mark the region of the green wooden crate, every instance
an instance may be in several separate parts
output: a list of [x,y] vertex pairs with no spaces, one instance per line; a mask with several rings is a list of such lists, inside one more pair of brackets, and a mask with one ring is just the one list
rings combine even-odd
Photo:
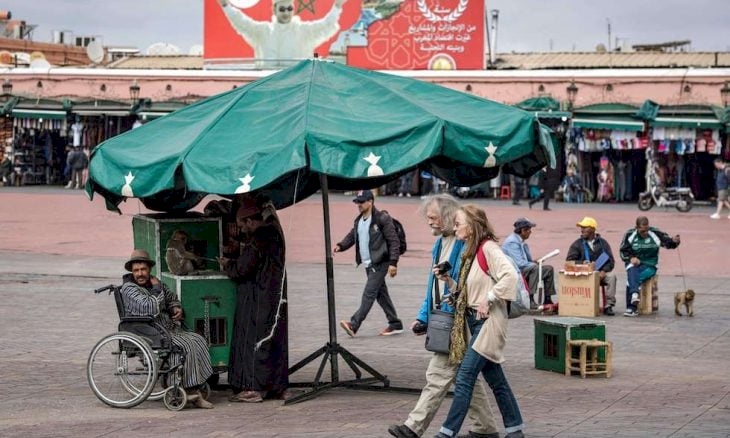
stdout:
[[[236,284],[226,276],[221,274],[194,276],[182,276],[174,275],[168,272],[163,272],[161,276],[163,282],[178,294],[184,310],[184,322],[188,328],[200,334],[209,341],[210,345],[209,349],[212,365],[217,372],[222,372],[227,369],[230,351],[230,341],[232,336],[236,302]],[[206,331],[206,319],[208,328]]]
[[[565,349],[568,340],[585,339],[596,339],[605,341],[605,322],[582,318],[568,317],[552,317],[548,318],[534,318],[535,336],[535,368],[565,374]],[[605,355],[602,351],[599,355]]]
[[152,268],[152,274],[158,276],[160,272],[169,272],[165,259],[165,255],[167,244],[173,233],[177,230],[185,231],[189,236],[189,243],[201,249],[195,253],[210,260],[205,261],[205,270],[217,271],[219,268],[214,259],[221,255],[222,235],[220,218],[214,218],[206,217],[199,213],[189,212],[181,215],[159,214],[149,214],[135,215],[132,222],[133,230],[134,247],[148,251],[152,259],[156,261],[156,266]]

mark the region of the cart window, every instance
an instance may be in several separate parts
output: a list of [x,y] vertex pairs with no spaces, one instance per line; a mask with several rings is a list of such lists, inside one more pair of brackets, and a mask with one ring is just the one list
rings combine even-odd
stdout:
[[214,317],[209,319],[210,323],[210,337],[208,337],[205,332],[205,318],[200,318],[195,320],[195,332],[207,339],[209,339],[210,346],[215,346],[226,345],[227,342],[226,337],[226,318],[222,317]]

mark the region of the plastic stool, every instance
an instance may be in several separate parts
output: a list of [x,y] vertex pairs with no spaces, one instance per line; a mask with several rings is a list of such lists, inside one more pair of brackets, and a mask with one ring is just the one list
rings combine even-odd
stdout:
[[503,185],[502,187],[501,185],[500,195],[500,199],[504,200],[508,200],[511,199],[511,193],[510,186],[508,185]]

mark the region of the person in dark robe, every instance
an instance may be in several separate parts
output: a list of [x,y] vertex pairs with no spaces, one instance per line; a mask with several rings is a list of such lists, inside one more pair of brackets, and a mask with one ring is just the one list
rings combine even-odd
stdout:
[[219,262],[223,271],[237,283],[237,299],[228,375],[228,380],[234,391],[231,401],[240,402],[261,402],[264,398],[286,399],[289,395],[288,388],[288,343],[284,237],[276,216],[267,215],[265,220],[266,203],[253,198],[245,197],[239,200],[236,216],[237,225],[244,235],[239,256],[235,259],[220,257]]

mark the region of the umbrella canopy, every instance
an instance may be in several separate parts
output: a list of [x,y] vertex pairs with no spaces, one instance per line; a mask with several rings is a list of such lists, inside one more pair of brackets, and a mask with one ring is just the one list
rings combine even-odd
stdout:
[[424,169],[453,184],[469,185],[495,177],[501,167],[505,173],[527,176],[555,160],[549,129],[539,124],[534,115],[519,109],[415,79],[354,68],[326,61],[308,60],[257,81],[206,99],[102,143],[92,153],[87,194],[98,192],[107,199],[109,208],[114,208],[126,197],[138,197],[152,210],[169,211],[190,209],[207,194],[230,195],[255,191],[269,196],[278,208],[283,208],[316,192],[320,188],[319,175],[327,175],[330,189],[343,190],[375,187],[416,168]]

